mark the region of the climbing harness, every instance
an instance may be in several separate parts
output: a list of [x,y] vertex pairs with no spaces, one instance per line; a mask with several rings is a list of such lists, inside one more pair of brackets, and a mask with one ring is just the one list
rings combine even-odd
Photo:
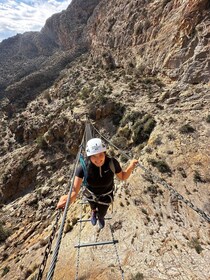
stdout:
[[[92,202],[96,202],[96,203],[104,205],[108,205],[112,204],[113,198],[111,194],[113,193],[113,190],[110,191],[104,194],[98,195],[96,195],[92,192],[86,187],[84,187],[84,189],[83,193],[87,200]],[[110,198],[110,202],[108,203],[100,201],[101,198],[105,197],[108,196]]]
[[86,186],[88,185],[87,180],[87,169],[86,164],[84,158],[82,154],[80,154],[80,159],[79,157],[80,163],[81,165],[83,170],[84,176],[83,181],[83,185]]

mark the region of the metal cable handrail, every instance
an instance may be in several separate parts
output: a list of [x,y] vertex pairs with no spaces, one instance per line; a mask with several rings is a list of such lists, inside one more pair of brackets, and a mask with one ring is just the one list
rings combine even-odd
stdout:
[[70,184],[68,197],[67,200],[64,211],[63,217],[59,231],[57,241],[53,255],[50,266],[47,276],[46,280],[51,280],[53,276],[56,264],[59,251],[62,237],[63,232],[66,219],[71,197],[71,195],[73,188],[74,180],[76,172],[76,168],[79,162],[80,155],[82,148],[82,147],[84,140],[85,133],[84,133],[80,147],[78,152],[77,155],[74,167],[74,169],[72,181]]

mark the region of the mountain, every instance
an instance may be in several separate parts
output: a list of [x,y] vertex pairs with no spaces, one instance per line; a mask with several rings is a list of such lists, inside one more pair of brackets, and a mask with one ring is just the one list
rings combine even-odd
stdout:
[[0,44],[0,98],[6,97],[18,106],[18,108],[24,106],[43,90],[51,85],[54,80],[58,77],[59,73],[67,64],[78,56],[87,51],[88,47],[87,42],[83,38],[83,30],[96,5],[100,2],[96,0],[89,1],[73,1],[67,10],[54,15],[46,21],[46,23],[41,32],[27,32],[23,34],[19,34],[4,41]]
[[[80,198],[69,207],[63,236],[53,279],[71,279],[78,272],[78,279],[121,279],[123,271],[124,279],[191,279],[209,279],[210,244],[209,233],[210,205],[209,201],[210,171],[209,138],[210,132],[209,91],[210,1],[198,0],[192,1],[100,0],[75,0],[63,11],[50,17],[40,32],[29,32],[4,40],[0,45],[0,131],[1,135],[0,164],[0,240],[1,278],[10,280],[35,279],[46,251],[57,213],[55,209],[59,197],[68,191],[76,157],[82,138],[87,117],[99,132],[116,146],[107,143],[109,154],[115,156],[125,169],[129,162],[122,150],[131,158],[137,158],[140,164],[126,182],[115,181],[116,188],[113,214],[110,209],[108,216],[112,218],[98,236],[97,228],[88,223],[82,223],[81,243],[111,240],[114,236],[119,242],[115,246],[109,245],[98,247],[80,248],[79,259],[74,245],[78,242],[80,227],[79,218],[87,219],[90,215],[89,207],[85,204],[81,215]],[[43,276],[45,280],[53,255],[48,251],[48,260]],[[55,240],[59,234],[56,228]],[[50,251],[56,247],[54,242]]]

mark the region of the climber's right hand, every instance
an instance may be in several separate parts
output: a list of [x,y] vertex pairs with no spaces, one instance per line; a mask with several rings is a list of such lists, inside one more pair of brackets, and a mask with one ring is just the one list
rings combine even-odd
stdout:
[[64,209],[68,198],[68,195],[64,195],[62,196],[61,196],[57,205],[56,209]]

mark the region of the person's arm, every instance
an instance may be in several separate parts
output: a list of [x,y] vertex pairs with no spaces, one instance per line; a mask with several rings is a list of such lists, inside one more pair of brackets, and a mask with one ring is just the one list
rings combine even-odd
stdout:
[[118,173],[116,173],[116,176],[119,178],[117,179],[124,180],[128,179],[135,167],[138,162],[136,159],[135,159],[131,160],[131,161],[129,165],[126,169],[125,171],[122,171]]
[[[75,175],[74,183],[71,195],[70,203],[73,203],[75,201],[80,189],[83,179],[76,176]],[[65,207],[68,197],[68,195],[65,195],[61,196],[57,205],[56,209],[62,208],[61,209]]]

